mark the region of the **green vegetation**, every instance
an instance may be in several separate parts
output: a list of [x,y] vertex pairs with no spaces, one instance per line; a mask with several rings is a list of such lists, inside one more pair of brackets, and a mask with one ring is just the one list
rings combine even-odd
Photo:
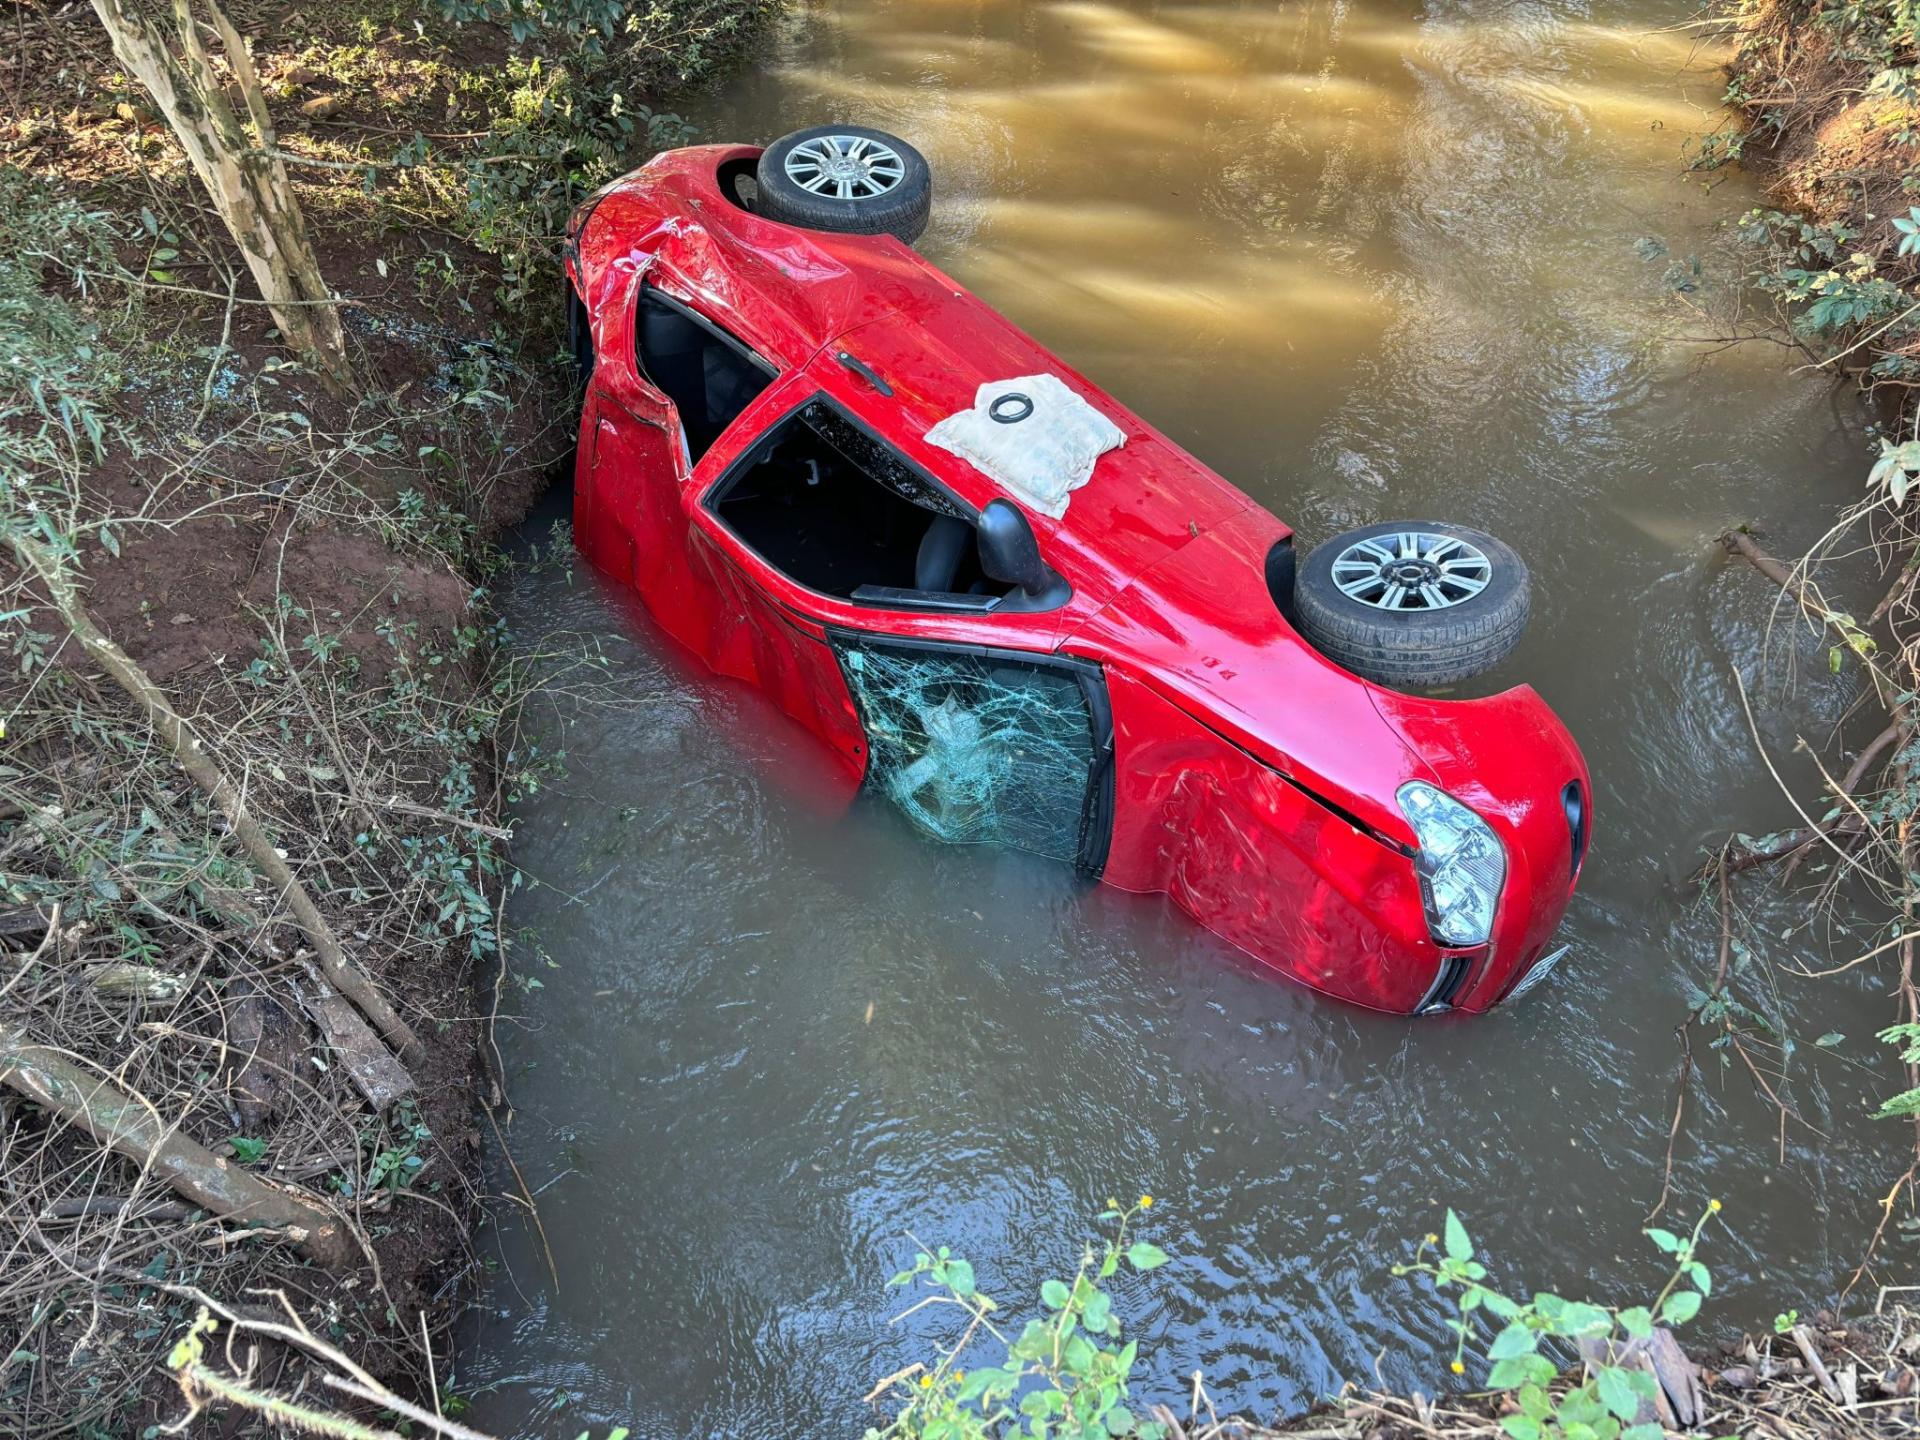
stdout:
[[[869,1440],[971,1440],[1022,1434],[1034,1440],[1104,1440],[1113,1435],[1158,1440],[1165,1428],[1156,1421],[1142,1421],[1128,1408],[1129,1378],[1139,1354],[1138,1341],[1120,1342],[1122,1327],[1106,1285],[1125,1263],[1134,1272],[1149,1273],[1169,1258],[1151,1242],[1128,1238],[1131,1224],[1153,1206],[1152,1197],[1144,1195],[1123,1210],[1113,1201],[1099,1219],[1115,1228],[1098,1250],[1087,1245],[1072,1280],[1048,1279],[1039,1289],[1040,1314],[1026,1321],[1018,1336],[1010,1339],[995,1320],[1000,1305],[977,1289],[972,1265],[943,1246],[917,1252],[912,1267],[893,1276],[889,1285],[931,1289],[915,1306],[954,1306],[967,1318],[957,1338],[930,1363],[915,1363],[877,1387],[875,1395],[891,1390],[906,1400],[888,1427],[868,1430]],[[962,1361],[987,1340],[996,1342],[1000,1358],[963,1369]]]
[[[1660,1440],[1665,1432],[1657,1421],[1635,1422],[1643,1408],[1651,1412],[1658,1385],[1653,1373],[1619,1362],[1628,1342],[1649,1340],[1657,1324],[1675,1328],[1694,1319],[1711,1289],[1710,1273],[1697,1257],[1701,1233],[1721,1205],[1715,1200],[1685,1237],[1655,1227],[1645,1233],[1658,1249],[1672,1257],[1673,1272],[1649,1304],[1620,1308],[1568,1300],[1550,1293],[1536,1293],[1530,1302],[1517,1302],[1489,1287],[1466,1230],[1452,1210],[1447,1211],[1443,1236],[1427,1236],[1412,1264],[1394,1267],[1396,1275],[1421,1274],[1456,1301],[1454,1374],[1464,1375],[1466,1346],[1477,1337],[1481,1316],[1489,1316],[1498,1328],[1487,1350],[1489,1389],[1513,1393],[1519,1409],[1499,1422],[1511,1440]],[[1588,1360],[1576,1379],[1556,1388],[1563,1362],[1543,1352],[1550,1340],[1572,1342]]]
[[1770,177],[1778,207],[1753,209],[1741,222],[1740,235],[1754,250],[1757,287],[1775,301],[1790,332],[1818,362],[1845,371],[1904,410],[1909,389],[1920,381],[1920,195],[1920,58],[1915,7],[1903,0],[1738,0],[1728,9],[1738,43],[1726,97],[1744,125],[1704,140],[1697,163],[1706,168],[1744,158]]

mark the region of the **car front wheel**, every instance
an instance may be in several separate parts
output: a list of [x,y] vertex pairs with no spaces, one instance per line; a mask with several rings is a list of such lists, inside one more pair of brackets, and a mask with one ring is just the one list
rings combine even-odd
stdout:
[[1518,555],[1504,543],[1481,531],[1434,521],[1400,521],[1377,524],[1346,532],[1316,548],[1301,567],[1294,596],[1299,629],[1324,655],[1364,678],[1395,687],[1432,688],[1472,678],[1506,658],[1518,644],[1530,614],[1530,578]]

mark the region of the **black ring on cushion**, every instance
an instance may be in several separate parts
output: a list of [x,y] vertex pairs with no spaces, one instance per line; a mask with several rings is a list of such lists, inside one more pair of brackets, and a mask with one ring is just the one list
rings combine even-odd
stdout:
[[[988,408],[989,417],[998,423],[1007,424],[1017,423],[1031,416],[1034,411],[1034,403],[1027,395],[1017,392],[1008,392],[997,397]],[[1001,414],[1002,407],[1009,405],[1020,406],[1017,414]]]

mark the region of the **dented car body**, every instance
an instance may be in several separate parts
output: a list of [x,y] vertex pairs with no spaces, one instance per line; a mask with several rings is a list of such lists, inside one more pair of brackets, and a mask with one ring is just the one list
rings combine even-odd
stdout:
[[[580,426],[575,503],[576,543],[600,570],[635,591],[660,626],[718,672],[754,684],[818,739],[847,785],[883,793],[933,837],[1019,846],[1130,892],[1163,893],[1209,930],[1313,988],[1380,1011],[1484,1010],[1514,991],[1542,960],[1580,871],[1590,828],[1590,778],[1573,738],[1530,687],[1470,701],[1418,698],[1366,682],[1316,652],[1288,620],[1293,538],[1287,526],[1105,394],[894,238],[805,230],[752,213],[740,199],[758,148],[714,146],[669,152],[605,190],[576,214],[566,260],[591,365]],[[992,479],[923,438],[989,380],[1053,373],[1124,432],[1061,519],[1014,513]],[[1037,546],[1045,577],[1014,582],[982,556],[983,530],[1008,515]]]

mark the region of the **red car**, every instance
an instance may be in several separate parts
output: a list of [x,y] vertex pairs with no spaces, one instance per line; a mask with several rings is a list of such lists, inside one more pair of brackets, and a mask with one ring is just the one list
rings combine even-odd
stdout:
[[[1517,557],[1488,535],[1430,521],[1373,525],[1323,544],[1297,567],[1290,529],[913,252],[932,197],[926,162],[903,140],[856,126],[800,131],[768,147],[710,146],[666,152],[582,204],[569,227],[570,329],[585,382],[573,510],[578,547],[715,671],[753,683],[820,740],[848,783],[886,796],[937,839],[1018,846],[1132,892],[1162,892],[1209,930],[1319,991],[1386,1012],[1483,1011],[1539,978],[1588,849],[1592,789],[1581,751],[1532,688],[1461,701],[1404,693],[1474,674],[1512,650],[1527,617],[1528,579]],[[1004,471],[1054,454],[1074,424],[1099,437],[1091,469],[1035,498]],[[928,438],[951,419],[1001,460]]]

